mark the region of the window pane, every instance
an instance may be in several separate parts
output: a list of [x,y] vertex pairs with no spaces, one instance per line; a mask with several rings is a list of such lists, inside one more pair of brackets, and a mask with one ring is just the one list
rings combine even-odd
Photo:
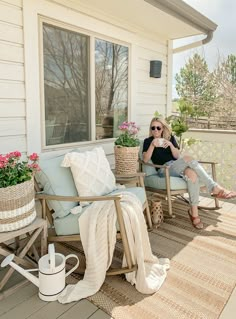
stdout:
[[44,82],[45,104],[46,145],[52,145],[82,141],[86,141],[90,139],[89,114],[89,102],[88,91],[89,85],[88,64],[89,38],[84,35],[47,24],[43,24],[43,43],[44,65]]
[[127,119],[128,101],[128,47],[127,47],[98,39],[96,39],[95,46],[95,81],[96,89],[95,93],[96,103],[96,139],[110,138],[118,135],[118,125]]

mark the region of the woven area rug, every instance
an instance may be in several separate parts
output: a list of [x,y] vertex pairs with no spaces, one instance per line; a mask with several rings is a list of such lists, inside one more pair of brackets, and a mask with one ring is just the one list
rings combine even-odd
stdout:
[[[167,220],[158,228],[149,233],[153,252],[157,257],[168,257],[171,261],[171,266],[166,280],[160,290],[152,295],[142,295],[129,283],[125,281],[124,276],[107,276],[106,280],[98,293],[87,299],[116,319],[141,319],[145,318],[174,319],[178,318],[185,319],[215,319],[219,317],[236,284],[236,212],[220,213],[215,211],[201,212],[204,229],[199,231],[192,227],[188,218],[186,210],[180,209],[176,211],[176,218]],[[78,243],[69,243],[68,246],[58,247],[65,255],[71,251],[79,253],[82,264],[84,259]],[[69,279],[69,283],[75,283],[82,277],[74,273]],[[122,253],[119,244],[116,253],[116,257],[121,259]]]

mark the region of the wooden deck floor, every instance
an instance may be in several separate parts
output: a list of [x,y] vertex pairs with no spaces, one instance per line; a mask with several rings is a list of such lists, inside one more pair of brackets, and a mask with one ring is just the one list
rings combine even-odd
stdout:
[[[45,319],[49,318],[52,319],[56,318],[65,319],[107,319],[111,317],[87,300],[83,300],[64,305],[57,302],[49,302],[49,303],[41,301],[38,297],[38,288],[29,282],[26,282],[25,285],[18,289],[14,293],[0,301],[0,319],[11,319],[15,318],[22,319]],[[228,303],[220,317],[220,319],[231,319],[235,318],[236,308],[236,291],[234,291]],[[221,210],[225,212],[236,212],[236,205],[233,203],[225,202],[221,202]],[[12,285],[20,281],[23,277],[19,274],[15,272],[11,280],[10,285]],[[211,205],[213,200],[209,198],[201,197],[201,205]],[[4,273],[5,269],[0,269],[0,279]],[[174,205],[174,209],[180,209],[180,204]],[[168,319],[167,317],[162,319]]]

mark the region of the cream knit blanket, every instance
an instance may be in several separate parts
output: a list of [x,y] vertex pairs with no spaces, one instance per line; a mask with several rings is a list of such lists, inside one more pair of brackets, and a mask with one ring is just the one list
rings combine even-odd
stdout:
[[[68,285],[60,295],[57,300],[62,303],[67,303],[85,298],[94,294],[100,289],[105,279],[107,270],[111,265],[116,239],[116,215],[114,201],[104,201],[102,202],[95,202],[89,206],[79,219],[80,235],[86,258],[86,268],[83,280],[74,285]],[[145,220],[143,215],[142,204],[136,196],[128,192],[122,191],[121,205],[128,239],[131,250],[133,262],[138,264],[138,268],[136,271],[126,274],[126,278],[140,293],[149,294],[156,292],[160,288],[166,277],[166,270],[169,269],[169,260],[165,258],[159,259],[152,254]],[[125,257],[122,265],[126,265]]]

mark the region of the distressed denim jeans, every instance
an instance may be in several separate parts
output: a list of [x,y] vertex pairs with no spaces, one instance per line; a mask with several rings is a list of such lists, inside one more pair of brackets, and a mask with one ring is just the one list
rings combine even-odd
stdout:
[[[165,165],[169,166],[169,172],[170,176],[177,177],[182,177],[186,182],[189,195],[190,204],[193,206],[197,206],[199,202],[199,198],[200,184],[204,184],[207,188],[210,193],[214,187],[218,185],[206,172],[203,167],[199,164],[197,160],[194,160],[187,162],[183,159],[185,158],[179,158],[178,160],[172,161],[167,162]],[[192,182],[184,173],[185,169],[189,167],[196,173],[198,178],[197,178],[195,182]],[[157,173],[160,177],[164,177],[164,169],[159,169]]]

